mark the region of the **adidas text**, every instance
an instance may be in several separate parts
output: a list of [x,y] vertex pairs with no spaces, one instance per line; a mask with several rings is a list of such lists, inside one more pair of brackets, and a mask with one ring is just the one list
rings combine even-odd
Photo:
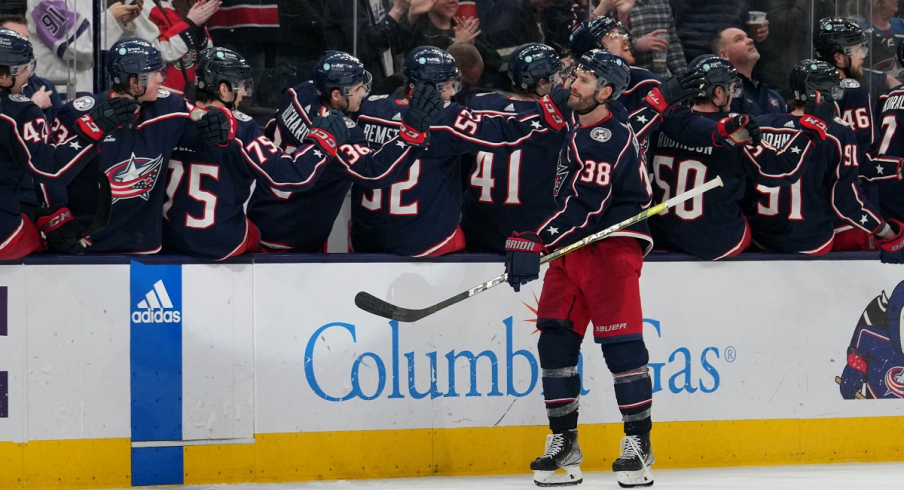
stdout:
[[172,310],[154,309],[150,309],[142,311],[136,311],[132,312],[131,319],[133,323],[176,323],[181,322],[181,312]]

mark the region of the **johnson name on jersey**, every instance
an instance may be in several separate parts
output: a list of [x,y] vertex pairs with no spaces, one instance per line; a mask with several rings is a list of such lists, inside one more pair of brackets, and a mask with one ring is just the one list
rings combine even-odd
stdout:
[[[816,142],[804,159],[799,181],[791,185],[775,186],[757,185],[755,199],[746,211],[755,242],[768,249],[814,254],[823,253],[832,246],[836,219],[871,234],[878,229],[882,221],[877,210],[865,197],[859,183],[859,156],[857,140],[852,129],[842,121],[830,122],[825,140]],[[798,131],[800,116],[780,114],[769,114],[759,119],[765,137],[781,138],[781,130]]]

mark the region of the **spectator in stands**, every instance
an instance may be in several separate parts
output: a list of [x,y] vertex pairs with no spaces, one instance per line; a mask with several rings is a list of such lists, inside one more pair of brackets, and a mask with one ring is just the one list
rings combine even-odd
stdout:
[[[202,50],[211,45],[209,36],[204,25],[219,9],[221,2],[217,0],[161,0],[158,6],[154,6],[147,10],[147,16],[156,26],[159,31],[156,45],[167,64],[166,80],[162,87],[194,101],[195,74],[197,57]],[[153,41],[150,37],[145,39]]]
[[747,30],[754,41],[759,43],[767,39],[769,32],[769,21],[752,27],[749,23],[750,0],[671,0],[672,9],[675,15],[677,32],[685,54],[686,60],[690,61],[703,54],[708,54],[713,40],[717,33],[728,27],[734,27]]
[[[71,101],[77,95],[86,95],[93,92],[93,69],[94,63],[92,15],[93,2],[87,1],[67,2],[63,0],[28,0],[28,11],[32,21],[28,25],[37,62],[35,71],[52,80],[74,80],[67,88],[66,98]],[[125,5],[118,1],[108,7],[104,18],[102,38],[106,50],[122,37],[136,34],[138,27],[134,21],[140,17],[142,10],[142,1],[132,5]],[[70,87],[74,93],[67,93]],[[53,8],[53,15],[48,11]]]
[[[661,77],[684,74],[687,70],[687,62],[676,30],[671,8],[667,0],[601,0],[594,12],[595,17],[614,12],[617,19],[631,30],[633,50],[635,61],[634,65],[651,71]],[[667,58],[665,66],[653,63],[653,52],[667,50]]]
[[741,96],[732,98],[731,111],[756,116],[766,114],[786,112],[786,105],[783,97],[777,92],[769,88],[768,85],[753,78],[753,70],[760,57],[756,47],[745,31],[733,27],[722,30],[714,40],[712,44],[712,51],[719,57],[730,61],[734,66],[743,84]]
[[[244,102],[249,105],[255,103],[275,108],[280,94],[280,84],[278,80],[277,60],[282,43],[291,38],[293,29],[309,29],[308,25],[320,32],[323,28],[318,23],[322,13],[322,3],[319,10],[312,8],[299,13],[293,0],[223,0],[222,8],[205,24],[215,46],[228,48],[240,53],[252,68],[255,80],[254,101],[250,97]],[[282,67],[294,75],[296,70],[290,59],[282,59]],[[300,16],[311,16],[309,25],[300,24]],[[312,40],[322,45],[322,34],[318,34],[320,38]],[[300,31],[303,36],[307,31]]]
[[413,7],[409,12],[408,19],[413,26],[413,34],[407,48],[410,50],[420,46],[435,46],[444,50],[454,43],[464,43],[473,44],[479,52],[484,64],[485,79],[489,79],[498,74],[501,64],[501,59],[498,53],[488,47],[481,36],[480,23],[478,18],[460,19],[453,19],[459,4],[459,0],[436,0],[432,8],[424,15],[417,15]]
[[788,88],[788,75],[799,61],[811,57],[811,44],[814,22],[822,18],[832,16],[835,9],[835,0],[753,0],[752,9],[767,12],[767,20],[771,29],[776,34],[763,40],[757,40],[757,48],[762,57],[758,70],[763,81],[787,97],[791,94]]
[[[326,0],[324,16],[324,33],[328,49],[351,53],[357,57],[371,74],[375,85],[396,72],[394,58],[405,53],[404,46],[411,34],[406,20],[411,0],[397,0],[390,6],[390,0]],[[355,1],[357,1],[357,45],[355,41],[353,7]]]
[[896,63],[896,45],[902,41],[901,37],[904,37],[904,19],[897,17],[898,7],[896,0],[863,0],[864,8],[862,12],[865,19],[860,22],[860,27],[866,32],[870,34],[869,49],[869,65],[873,70],[891,75],[896,78],[900,78],[902,67]]
[[454,100],[463,105],[468,106],[471,98],[475,95],[480,92],[477,88],[484,69],[484,64],[479,52],[473,44],[463,43],[454,43],[446,50],[454,59],[456,65],[461,72],[461,80],[462,86],[460,91],[454,96]]

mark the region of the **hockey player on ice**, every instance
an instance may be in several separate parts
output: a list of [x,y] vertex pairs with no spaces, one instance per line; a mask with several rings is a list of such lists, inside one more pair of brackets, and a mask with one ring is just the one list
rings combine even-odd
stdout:
[[[650,467],[655,462],[650,443],[652,386],[647,364],[649,357],[643,338],[639,280],[644,255],[653,244],[644,220],[605,239],[553,261],[545,277],[539,305],[537,327],[541,331],[538,344],[546,409],[552,434],[547,437],[545,453],[530,464],[537,486],[575,485],[583,481],[579,465],[583,459],[577,435],[580,382],[577,367],[582,340],[588,326],[592,321],[594,340],[600,344],[609,370],[614,378],[616,400],[623,418],[625,435],[621,442],[621,455],[612,465],[621,487],[651,486],[654,482]],[[559,159],[556,193],[561,208],[534,231],[527,231],[506,240],[508,282],[517,292],[523,284],[538,278],[544,243],[552,251],[637,214],[650,205],[651,192],[645,168],[640,159],[638,144],[630,127],[612,114],[611,106],[628,85],[631,70],[623,59],[608,52],[594,49],[579,57],[567,104],[557,105],[563,120],[571,120],[571,109],[578,113],[577,123],[570,125]],[[565,475],[556,472],[563,467]]]

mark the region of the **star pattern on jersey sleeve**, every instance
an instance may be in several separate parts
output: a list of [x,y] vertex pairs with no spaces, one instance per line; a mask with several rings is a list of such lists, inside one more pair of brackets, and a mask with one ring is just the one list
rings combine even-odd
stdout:
[[639,114],[636,119],[640,122],[645,124],[646,122],[647,124],[648,120],[643,114]]
[[75,150],[79,150],[82,148],[81,146],[77,140],[74,140],[68,145]]
[[879,175],[884,175],[884,169],[881,165],[877,165],[876,168],[876,173]]
[[407,145],[401,140],[397,140],[395,144],[399,147],[401,148],[405,148]]
[[540,122],[535,120],[535,121],[532,122],[531,125],[534,129],[539,129],[541,128],[541,124]]
[[861,225],[865,225],[868,221],[867,215],[863,214],[861,219],[860,221]]
[[792,153],[797,154],[801,153],[802,150],[798,147],[794,146],[791,150]]
[[313,153],[316,157],[320,158],[324,155],[320,151],[315,149],[313,152]]
[[552,235],[558,234],[559,232],[558,228],[550,226],[546,231]]

